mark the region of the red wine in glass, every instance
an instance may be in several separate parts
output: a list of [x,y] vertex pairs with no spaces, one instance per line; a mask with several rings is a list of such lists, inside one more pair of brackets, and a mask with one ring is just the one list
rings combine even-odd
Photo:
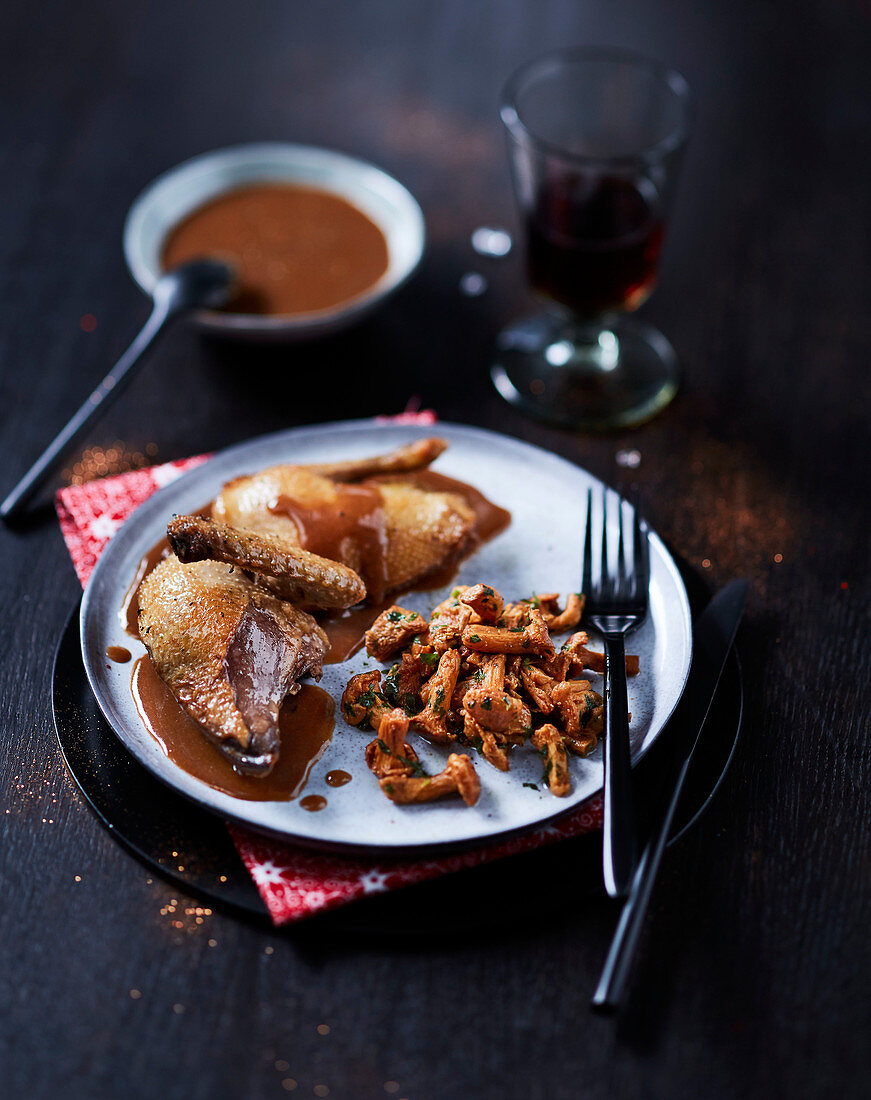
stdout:
[[636,309],[648,296],[654,287],[664,233],[655,190],[650,181],[577,173],[544,180],[539,187],[534,206],[527,219],[527,273],[534,291],[570,309],[578,317],[594,318],[610,312]]

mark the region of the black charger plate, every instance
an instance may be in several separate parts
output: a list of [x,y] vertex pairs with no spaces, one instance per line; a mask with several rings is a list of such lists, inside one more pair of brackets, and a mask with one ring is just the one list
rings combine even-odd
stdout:
[[[56,651],[53,675],[53,715],[59,744],[70,773],[94,811],[113,836],[155,871],[177,883],[188,892],[266,918],[266,910],[232,842],[223,821],[180,796],[154,777],[127,752],[103,717],[88,684],[81,661],[77,605],[68,621]],[[474,875],[456,874],[388,894],[373,895],[349,907],[320,916],[319,921],[365,932],[388,917],[392,928],[412,928],[416,935],[453,925],[461,911],[465,927],[500,914],[500,925],[567,906],[566,865],[572,866],[570,895],[601,890],[601,836],[592,834],[475,868]],[[683,795],[671,843],[675,843],[706,809],[726,773],[738,742],[742,719],[743,689],[740,662],[734,649],[727,662],[709,719],[710,726],[695,757]],[[661,746],[656,744],[634,770],[640,824],[644,831],[657,806],[669,771],[667,736]],[[698,581],[691,575],[685,577],[693,604],[705,602],[698,595]]]

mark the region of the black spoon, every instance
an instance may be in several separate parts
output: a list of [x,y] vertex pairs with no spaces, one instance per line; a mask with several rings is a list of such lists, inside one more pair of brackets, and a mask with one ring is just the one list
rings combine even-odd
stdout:
[[141,363],[147,350],[170,322],[183,313],[200,308],[218,308],[227,302],[233,290],[235,279],[234,271],[227,263],[212,259],[199,259],[183,264],[162,276],[154,287],[152,312],[141,331],[114,367],[0,505],[0,517],[6,522],[16,517],[42,485],[63,453],[77,441],[101,412],[118,397]]

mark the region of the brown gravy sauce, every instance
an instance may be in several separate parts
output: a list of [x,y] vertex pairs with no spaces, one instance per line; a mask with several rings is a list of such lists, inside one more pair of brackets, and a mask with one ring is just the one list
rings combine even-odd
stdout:
[[271,513],[289,517],[297,527],[301,544],[306,550],[336,561],[347,561],[349,547],[355,548],[360,557],[356,568],[366,584],[370,596],[375,602],[383,598],[386,585],[387,540],[382,495],[377,486],[365,483],[355,484],[336,484],[336,501],[311,508],[287,496],[281,496],[268,507]]
[[161,256],[164,269],[207,255],[228,259],[237,270],[238,290],[226,310],[237,313],[287,316],[332,308],[354,298],[375,285],[388,269],[389,251],[384,233],[365,213],[340,196],[322,189],[285,184],[257,183],[222,194],[193,211],[170,234]]
[[237,774],[229,761],[207,738],[197,723],[188,716],[158,675],[148,655],[135,661],[130,687],[141,719],[166,756],[185,771],[216,789],[237,798],[256,801],[288,801],[297,797],[305,786],[312,768],[325,750],[333,735],[335,704],[328,692],[312,684],[304,684],[296,695],[289,696],[281,708],[279,719],[281,746],[278,763],[270,774],[258,777]]
[[300,807],[310,812],[317,812],[324,809],[327,804],[327,799],[319,795],[310,795],[300,799]]
[[[383,475],[370,479],[369,486],[376,486],[380,482],[406,481],[424,489],[455,494],[461,497],[474,512],[475,524],[471,540],[439,569],[418,582],[413,589],[420,591],[429,591],[450,584],[463,561],[482,545],[506,529],[511,521],[511,512],[493,503],[475,488],[466,483],[428,469],[396,475]],[[387,599],[319,617],[319,622],[330,638],[331,647],[324,663],[343,663],[362,647],[364,634],[381,612],[393,604],[394,599]],[[329,556],[306,542],[303,523],[297,523],[305,548]],[[296,516],[289,511],[284,511],[296,521]],[[386,576],[386,569],[382,566],[381,577]],[[349,528],[344,537],[353,533]],[[370,580],[364,575],[368,588]]]
[[106,649],[106,656],[115,663],[125,663],[130,661],[132,656],[131,652],[126,647],[111,645]]
[[336,769],[328,772],[325,777],[325,781],[327,785],[334,788],[338,788],[343,786],[352,781],[352,775],[344,770]]
[[363,645],[365,633],[380,613],[392,605],[393,600],[385,600],[376,604],[359,605],[343,611],[328,612],[317,616],[319,624],[329,636],[330,648],[324,660],[325,665],[343,663],[356,653]]

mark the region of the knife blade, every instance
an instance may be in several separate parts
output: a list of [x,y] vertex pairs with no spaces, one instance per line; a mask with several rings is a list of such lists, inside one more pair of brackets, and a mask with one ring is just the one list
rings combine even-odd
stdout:
[[594,1010],[604,1012],[615,1011],[622,1002],[635,952],[654,884],[694,753],[704,731],[707,717],[745,606],[749,585],[747,580],[737,580],[730,583],[713,598],[696,623],[692,663],[687,687],[672,721],[678,730],[686,731],[676,747],[677,774],[667,806],[646,847],[637,868],[629,895],[623,907],[596,990],[591,1003]]

